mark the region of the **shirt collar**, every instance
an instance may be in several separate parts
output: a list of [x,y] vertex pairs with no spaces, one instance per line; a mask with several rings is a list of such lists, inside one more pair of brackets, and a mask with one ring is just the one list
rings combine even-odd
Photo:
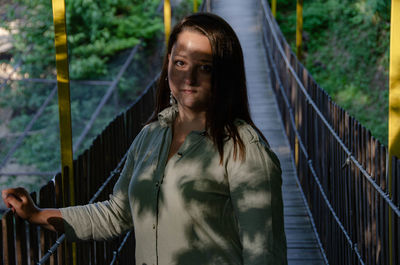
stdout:
[[[164,127],[172,126],[172,125],[178,114],[179,110],[178,111],[178,106],[175,104],[171,106],[166,108],[159,113],[158,116],[158,120],[161,126]],[[202,131],[193,131],[193,132],[202,136],[204,136],[208,133],[204,130]]]

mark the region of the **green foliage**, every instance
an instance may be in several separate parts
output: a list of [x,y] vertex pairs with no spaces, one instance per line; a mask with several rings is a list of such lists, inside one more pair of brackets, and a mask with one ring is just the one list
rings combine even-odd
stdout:
[[160,17],[156,12],[156,8],[159,2],[154,0],[140,1],[136,0],[126,1],[99,1],[76,0],[68,2],[67,9],[71,11],[67,17],[67,24],[71,26],[68,28],[70,49],[72,54],[71,61],[71,76],[78,78],[84,78],[103,75],[107,73],[106,63],[111,56],[118,52],[138,44],[140,38],[147,40],[152,38],[155,34],[160,32],[163,27]]
[[[305,56],[304,63],[318,83],[327,91],[336,102],[369,129],[375,137],[385,144],[387,143],[388,81],[390,20],[390,0],[384,0],[304,0],[303,11],[303,47]],[[278,22],[291,47],[295,48],[296,14],[296,6],[286,1],[278,1]]]
[[[105,0],[101,1],[85,0],[66,1],[66,18],[68,37],[70,61],[70,74],[72,79],[80,79],[105,75],[107,71],[107,63],[116,53],[138,44],[140,39],[148,40],[160,32],[163,27],[160,15],[155,13],[159,0]],[[17,0],[24,9],[24,17],[28,19],[15,35],[15,53],[23,57],[24,62],[22,72],[28,73],[32,76],[46,76],[53,75],[54,63],[54,31],[51,1],[45,0]],[[16,16],[15,12],[9,12],[9,16]]]

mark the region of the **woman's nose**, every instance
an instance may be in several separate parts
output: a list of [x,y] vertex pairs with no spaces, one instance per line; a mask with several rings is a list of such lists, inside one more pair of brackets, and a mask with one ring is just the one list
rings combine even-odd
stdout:
[[186,72],[186,75],[185,80],[186,84],[191,85],[195,85],[197,82],[197,69],[194,67],[189,67]]

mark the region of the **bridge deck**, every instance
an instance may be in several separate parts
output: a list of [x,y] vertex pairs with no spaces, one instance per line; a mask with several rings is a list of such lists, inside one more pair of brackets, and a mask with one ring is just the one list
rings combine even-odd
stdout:
[[285,225],[288,247],[288,261],[289,265],[316,265],[324,264],[322,256],[318,247],[317,243],[305,205],[301,196],[301,192],[296,182],[296,172],[289,145],[285,133],[283,129],[276,102],[269,78],[269,65],[268,67],[265,53],[263,49],[261,27],[259,23],[259,14],[260,6],[259,1],[253,0],[213,0],[212,11],[213,12],[225,18],[235,30],[241,42],[244,53],[250,105],[252,116],[256,124],[267,138],[272,148],[277,154],[280,160],[283,171],[283,192],[285,221]]

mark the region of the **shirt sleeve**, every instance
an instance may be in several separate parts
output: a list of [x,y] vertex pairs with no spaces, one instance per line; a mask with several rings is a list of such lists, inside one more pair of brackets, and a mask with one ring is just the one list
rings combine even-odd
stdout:
[[135,154],[139,144],[140,135],[138,135],[130,147],[126,162],[119,178],[113,189],[113,193],[107,201],[100,202],[81,206],[74,206],[60,209],[64,223],[64,227],[66,236],[69,240],[105,240],[120,235],[133,228],[133,221],[130,208],[128,190],[134,167],[135,161]]
[[284,231],[283,212],[283,207],[281,187],[282,183],[280,164],[278,159],[274,153],[263,142],[256,140],[249,143],[245,144],[246,148],[245,159],[241,161],[240,159],[233,160],[228,168],[228,175],[230,192],[233,206],[238,223],[241,243],[242,243],[242,256],[244,265],[287,265],[286,248],[286,240]]

